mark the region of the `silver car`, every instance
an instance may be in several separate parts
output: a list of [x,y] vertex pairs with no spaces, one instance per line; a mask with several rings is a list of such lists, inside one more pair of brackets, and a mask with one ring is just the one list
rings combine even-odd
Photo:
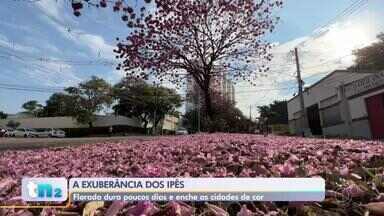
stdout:
[[4,135],[4,137],[14,137],[15,135],[14,134],[14,130],[12,129],[6,129],[6,131]]
[[14,130],[13,135],[13,137],[23,137],[25,138],[30,137],[34,137],[35,135],[34,136],[34,131],[30,130],[32,129],[22,128],[16,128],[18,129]]
[[35,129],[35,137],[43,138],[46,137],[51,137],[52,131],[54,129],[46,129],[42,128],[44,129]]
[[176,131],[176,135],[188,135],[188,131],[185,129],[179,129]]
[[66,136],[65,131],[58,129],[52,129],[50,135],[50,137],[61,138],[67,137]]

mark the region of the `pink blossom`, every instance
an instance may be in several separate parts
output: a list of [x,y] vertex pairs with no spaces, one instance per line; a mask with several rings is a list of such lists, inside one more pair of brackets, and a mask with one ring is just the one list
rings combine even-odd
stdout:
[[107,216],[112,216],[117,215],[119,211],[123,208],[124,208],[125,204],[126,206],[127,204],[126,202],[116,201],[112,203],[112,204],[107,210],[105,214]]
[[240,212],[237,213],[237,216],[254,216],[255,214],[251,211],[248,209],[246,205],[243,205],[240,211]]
[[167,211],[167,215],[172,216],[188,216],[193,215],[193,208],[185,203],[181,202],[171,201],[166,206]]
[[296,163],[300,161],[300,160],[296,155],[292,154],[291,154],[288,160],[288,162],[292,163]]
[[213,215],[218,216],[229,216],[228,212],[225,210],[215,205],[209,204],[207,202],[206,206],[207,204],[208,209]]
[[289,163],[286,163],[282,165],[276,165],[277,168],[281,176],[286,177],[291,177],[295,176],[295,169],[294,165],[293,165]]
[[156,214],[158,211],[159,213],[159,208],[155,206],[152,202],[146,201],[142,201],[144,202],[139,202],[134,206],[128,209],[127,214],[130,216],[150,216]]
[[[0,151],[0,204],[24,204],[20,198],[21,191],[20,184],[22,176],[37,177],[125,177],[215,177],[254,177],[258,176],[285,177],[306,176],[310,177],[321,176],[344,176],[342,183],[327,182],[327,196],[337,200],[342,200],[347,197],[367,197],[364,201],[382,201],[382,196],[376,195],[384,192],[380,186],[372,187],[376,182],[371,178],[365,178],[358,170],[363,165],[375,169],[376,181],[381,180],[384,171],[380,166],[384,153],[383,142],[375,141],[348,141],[333,139],[322,139],[273,136],[265,137],[256,135],[238,134],[200,134],[191,136],[167,136],[144,140],[132,139],[110,143],[98,143],[72,147],[52,148],[18,151]],[[106,209],[102,210],[105,215],[123,214],[128,211],[132,213],[140,212],[149,215],[153,212],[160,214],[164,212],[189,212],[192,208],[182,203],[171,202],[163,206],[158,206],[151,202],[131,204],[115,202]],[[210,209],[211,214],[225,215],[227,211],[219,207],[208,205],[202,208]],[[364,181],[370,188],[361,187],[356,183]],[[279,212],[277,208],[272,208],[264,215],[272,215],[272,211]],[[364,192],[373,188],[374,193]],[[260,214],[256,209],[252,209],[255,214]]]
[[345,188],[344,188],[342,192],[345,196],[353,198],[360,197],[364,195],[365,193],[359,186],[353,183],[352,184]]
[[344,168],[340,169],[340,175],[345,176],[347,176],[349,173],[349,168],[347,167],[342,167]]

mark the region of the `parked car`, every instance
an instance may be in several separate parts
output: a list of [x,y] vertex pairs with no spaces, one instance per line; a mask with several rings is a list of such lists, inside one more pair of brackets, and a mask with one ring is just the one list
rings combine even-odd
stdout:
[[7,130],[3,128],[0,128],[0,137],[6,136],[5,135],[5,134]]
[[50,137],[52,133],[53,129],[47,129],[41,128],[43,129],[35,129],[35,132],[34,133],[35,137],[40,137],[38,138],[45,137]]
[[32,129],[22,128],[18,128],[14,131],[13,136],[14,137],[25,137],[23,138],[31,137],[35,137],[36,135],[35,131],[31,130]]
[[189,132],[185,129],[181,128],[176,131],[176,135],[187,135],[188,133]]
[[39,133],[34,129],[27,129],[29,133],[29,137],[35,137],[35,138],[39,137]]
[[6,131],[4,135],[4,137],[14,137],[15,136],[14,131],[13,129],[6,129]]
[[58,129],[52,129],[50,134],[49,137],[62,138],[66,137],[65,131]]

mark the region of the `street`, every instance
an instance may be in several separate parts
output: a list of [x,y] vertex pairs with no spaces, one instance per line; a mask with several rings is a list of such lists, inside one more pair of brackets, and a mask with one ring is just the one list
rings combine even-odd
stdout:
[[95,137],[73,138],[8,138],[0,137],[0,151],[11,150],[22,150],[31,149],[55,147],[76,146],[86,144],[102,143],[107,142],[111,143],[115,142],[131,140],[147,140],[152,139],[152,137],[146,136],[121,136],[117,137]]

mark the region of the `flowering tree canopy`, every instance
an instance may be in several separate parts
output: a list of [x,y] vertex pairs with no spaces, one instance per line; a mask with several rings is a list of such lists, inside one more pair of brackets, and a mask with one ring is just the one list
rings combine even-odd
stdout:
[[[134,12],[132,8],[128,6],[126,0],[71,0],[71,5],[75,16],[80,16],[81,14],[81,10],[83,9],[84,5],[85,4],[89,6],[94,6],[100,8],[105,8],[109,5],[113,6],[112,7],[114,12],[117,12],[123,10],[126,12],[130,11]],[[151,3],[151,0],[144,0],[145,3]],[[34,0],[37,1],[41,1],[39,0]],[[134,1],[137,3],[137,0]]]
[[[273,14],[273,9],[282,6],[282,0],[151,0],[136,1],[116,0],[72,0],[72,6],[75,15],[79,16],[84,3],[98,7],[106,7],[112,4],[113,11],[121,13],[122,20],[130,30],[129,36],[121,40],[117,38],[118,42],[116,52],[116,58],[123,59],[117,68],[122,69],[132,75],[142,78],[154,77],[161,81],[165,80],[170,81],[179,86],[185,82],[184,75],[188,75],[194,79],[203,92],[208,115],[212,116],[210,85],[215,76],[221,76],[225,74],[229,79],[249,81],[253,84],[258,75],[269,70],[267,63],[272,57],[269,51],[272,45],[262,39],[266,33],[273,30],[278,19]],[[128,5],[135,2],[135,7]],[[142,7],[136,5],[145,5],[149,7]]]
[[225,73],[227,77],[237,80],[241,79],[252,82],[257,76],[257,72],[266,72],[269,68],[264,64],[272,58],[269,52],[270,44],[262,40],[262,36],[267,32],[273,30],[277,20],[272,16],[272,9],[282,5],[282,1],[254,0],[217,0],[213,1],[197,0],[155,0],[155,9],[151,12],[147,12],[143,7],[139,16],[132,10],[126,10],[126,14],[122,18],[131,30],[128,36],[123,40],[119,40],[116,51],[117,57],[123,60],[117,67],[126,71],[131,75],[145,78],[149,76],[154,76],[160,81],[167,80],[179,85],[185,82],[183,75],[187,74],[192,77],[204,93],[208,114],[211,115],[211,98],[209,90],[212,79]]

